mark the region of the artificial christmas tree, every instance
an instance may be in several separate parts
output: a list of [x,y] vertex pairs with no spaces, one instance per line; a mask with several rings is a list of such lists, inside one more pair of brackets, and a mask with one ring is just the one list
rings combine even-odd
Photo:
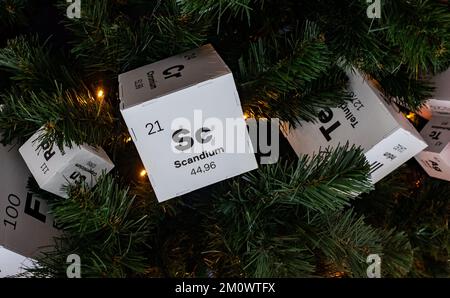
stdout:
[[[56,146],[88,144],[103,147],[115,165],[114,171],[99,180],[93,189],[82,183],[68,187],[65,200],[40,189],[33,180],[29,191],[46,202],[63,232],[51,251],[38,258],[39,266],[28,271],[35,276],[66,277],[67,255],[78,254],[82,260],[82,277],[276,277],[335,276],[367,277],[368,255],[381,257],[381,277],[448,276],[448,220],[449,182],[430,178],[413,158],[372,186],[369,165],[362,149],[343,144],[318,155],[296,155],[285,139],[280,138],[280,157],[278,162],[186,194],[175,200],[159,203],[148,179],[141,160],[142,148],[136,148],[127,126],[129,120],[121,116],[119,75],[210,43],[232,72],[244,114],[251,118],[277,119],[296,127],[319,121],[320,111],[350,104],[355,96],[347,89],[348,78],[343,69],[355,68],[364,76],[376,81],[385,98],[399,105],[406,114],[417,112],[433,94],[433,86],[426,79],[446,70],[450,65],[450,13],[446,1],[383,1],[378,14],[368,14],[368,1],[280,1],[238,0],[220,1],[186,0],[151,1],[131,0],[123,1],[83,0],[79,13],[67,12],[68,2],[9,0],[0,2],[0,112],[1,143],[22,145],[43,125],[47,129],[42,141],[54,140]],[[160,141],[150,141],[146,146],[161,146]],[[131,84],[136,88],[149,80]],[[188,103],[196,99],[182,98]]]

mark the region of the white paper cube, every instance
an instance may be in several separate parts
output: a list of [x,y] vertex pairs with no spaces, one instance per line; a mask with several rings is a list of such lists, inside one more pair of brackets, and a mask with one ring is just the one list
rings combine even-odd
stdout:
[[34,260],[30,258],[27,258],[19,254],[13,252],[5,248],[0,246],[0,278],[11,277],[20,274],[25,275],[25,268],[35,268],[36,264]]
[[54,221],[52,216],[48,212],[46,201],[33,195],[27,191],[27,185],[28,179],[31,175],[20,155],[17,148],[5,147],[0,144],[0,159],[2,167],[0,174],[0,244],[3,248],[0,247],[0,276],[10,275],[18,273],[18,265],[28,258],[36,257],[41,252],[54,244],[53,237],[60,235],[60,231],[54,227]]
[[108,173],[115,167],[103,149],[93,147],[86,145],[79,146],[73,145],[72,148],[66,147],[61,151],[55,143],[47,143],[40,145],[39,135],[43,132],[40,130],[30,138],[19,150],[29,169],[39,185],[43,189],[64,198],[68,196],[63,187],[72,183],[83,180],[91,187],[95,186],[99,177],[104,173]]
[[431,82],[434,84],[435,90],[433,96],[427,102],[424,107],[420,110],[419,114],[423,117],[429,120],[431,119],[433,115],[440,116],[450,116],[450,67],[449,69],[431,78]]
[[[240,101],[231,72],[210,44],[199,48],[119,75],[119,83],[121,103],[121,111],[147,172],[157,198],[161,202],[223,180],[256,169],[257,165],[251,142],[246,129]],[[245,152],[234,150],[230,146],[222,146],[224,134],[231,132],[219,128],[221,124],[225,126],[226,120],[232,120],[240,127],[235,136],[236,141],[247,146]]]
[[371,175],[373,184],[377,182],[424,149],[427,145],[415,129],[401,113],[386,103],[381,93],[360,75],[357,70],[348,73],[349,77],[349,87],[357,99],[352,102],[344,104],[337,108],[321,110],[318,123],[303,123],[295,129],[288,129],[284,125],[284,133],[297,155],[318,153],[328,147],[334,148],[339,145],[344,145],[347,141],[363,148],[365,155],[371,166]]
[[429,176],[445,180],[450,181],[450,117],[434,116],[421,131],[421,135],[428,144],[428,148],[417,155],[416,159],[427,173]]

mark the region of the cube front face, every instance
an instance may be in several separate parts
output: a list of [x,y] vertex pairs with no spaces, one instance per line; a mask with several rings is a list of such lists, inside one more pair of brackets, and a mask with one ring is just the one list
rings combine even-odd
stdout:
[[38,139],[42,131],[39,131],[31,137],[19,150],[19,151],[26,163],[38,184],[42,187],[49,182],[56,173],[61,170],[65,163],[73,156],[74,150],[70,150],[61,151],[54,143],[47,142],[40,144]]
[[[45,200],[38,198],[29,193],[27,189],[27,184],[30,173],[18,152],[17,149],[4,147],[0,145],[0,159],[2,163],[2,171],[0,171],[0,246],[26,257],[35,257],[41,250],[41,248],[53,244],[53,237],[58,236],[60,232],[54,226],[54,220],[48,213],[48,208]],[[2,260],[0,257],[0,264]]]
[[432,177],[445,180],[450,181],[450,117],[434,116],[421,131],[421,134],[429,146],[427,149],[416,156],[416,160],[420,163],[424,170]]
[[372,181],[375,183],[387,175],[404,162],[411,158],[427,146],[417,133],[411,133],[412,126],[404,129],[409,123],[398,118],[395,111],[391,110],[374,90],[358,73],[354,74],[349,74],[349,86],[356,98],[353,102],[345,103],[334,109],[325,109],[320,112],[317,123],[303,123],[295,129],[283,130],[286,136],[297,155],[304,154],[311,155],[329,147],[334,148],[347,142],[362,147],[368,160],[372,167]]
[[82,180],[86,182],[88,186],[93,187],[97,183],[97,179],[102,172],[107,173],[112,170],[114,166],[102,149],[91,149],[87,146],[74,146],[71,148],[65,146],[62,152],[54,143],[46,143],[40,144],[37,140],[41,132],[39,131],[29,139],[19,150],[22,156],[34,177],[41,188],[47,191],[67,199],[67,194],[63,188],[66,185]]
[[[122,110],[123,115],[148,174],[157,197],[160,202],[249,171],[258,167],[255,158],[232,75],[228,74],[188,88],[180,90],[133,108]],[[227,126],[227,120],[231,125],[233,121],[241,128],[235,130],[235,136]],[[232,141],[245,143],[245,150],[237,145],[233,146]],[[227,132],[231,138],[229,143],[224,137]]]
[[119,87],[121,100],[123,109],[129,108],[133,106],[184,88],[230,73],[228,68],[211,45],[206,45],[197,49],[186,52],[134,70],[119,75]]

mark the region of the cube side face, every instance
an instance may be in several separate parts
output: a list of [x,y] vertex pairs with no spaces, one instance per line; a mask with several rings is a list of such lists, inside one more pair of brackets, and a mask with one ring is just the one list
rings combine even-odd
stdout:
[[80,182],[86,183],[88,187],[93,188],[97,183],[99,178],[103,173],[106,174],[110,172],[114,167],[114,166],[104,150],[100,148],[94,148],[86,145],[82,145],[73,157],[62,167],[55,174],[42,188],[63,198],[68,198],[67,192],[64,188],[64,186]]
[[443,116],[450,116],[450,67],[449,69],[435,76],[430,79],[431,83],[434,85],[435,89],[434,93],[430,99],[426,103],[423,108],[418,113],[423,117],[429,120],[432,118],[432,115]]
[[[376,95],[376,97],[380,99],[379,102],[383,105],[385,109],[395,121],[399,126],[408,131],[415,136],[420,139],[421,138],[419,132],[415,128],[400,111],[398,107],[395,103],[389,103],[385,100],[386,96],[380,91],[374,82],[370,81],[365,81],[361,74],[355,68],[355,74],[351,74],[347,73],[349,76],[352,84],[359,85],[361,89],[367,86],[369,87],[372,93]],[[360,92],[360,94],[368,94],[371,92],[366,90],[367,91]],[[353,83],[355,80],[357,83]],[[364,81],[362,84],[361,81]]]
[[[257,165],[248,134],[239,99],[232,75],[230,74],[170,94],[152,101],[143,105],[122,111],[123,116],[146,169],[157,198],[161,202],[243,173],[256,169]],[[236,140],[242,141],[249,150],[242,153],[235,152],[231,149],[232,141],[224,143],[224,132],[228,132],[227,119],[235,121],[241,129],[236,129]]]
[[433,77],[432,82],[433,83],[435,87],[435,91],[433,97],[434,100],[442,101],[447,102],[450,106],[450,68],[445,71]]
[[442,156],[438,153],[427,151],[423,151],[415,157],[418,162],[427,173],[430,176],[439,179],[450,181],[450,158],[449,154]]
[[33,257],[39,254],[45,246],[53,245],[53,237],[58,236],[60,233],[58,229],[54,227],[54,221],[52,216],[48,214],[48,208],[45,200],[34,196],[27,191],[27,184],[30,173],[17,150],[0,146],[0,157],[3,169],[0,173],[0,219],[2,224],[0,226],[0,244],[7,249],[26,257]]
[[450,116],[450,99],[444,100],[430,99],[427,103],[427,105],[431,111],[431,114],[438,115],[446,116]]
[[371,167],[371,178],[373,183],[376,183],[388,175],[403,164],[426,148],[427,146],[423,139],[411,133],[407,130],[400,128],[368,151],[365,155]]
[[362,147],[365,152],[369,150],[394,131],[399,128],[399,125],[387,110],[382,101],[360,75],[349,73],[350,80],[349,85],[350,90],[355,94],[356,98],[353,102],[345,103],[336,108],[330,109],[325,109],[320,112],[317,123],[303,123],[295,129],[284,130],[284,133],[297,155],[318,153],[319,148],[336,147],[340,144],[344,145],[347,141],[352,144]]
[[442,152],[447,145],[449,144],[450,140],[450,117],[434,116],[425,126],[420,132],[422,136],[429,146],[427,149],[427,151],[438,153]]
[[140,68],[119,75],[119,90],[121,102],[121,108],[125,109],[141,103],[196,84],[230,73],[229,69],[211,45],[206,45],[197,49],[186,52]]
[[11,276],[25,273],[24,268],[31,268],[35,267],[33,260],[25,257],[19,254],[13,252],[5,248],[0,246],[0,278],[10,277]]

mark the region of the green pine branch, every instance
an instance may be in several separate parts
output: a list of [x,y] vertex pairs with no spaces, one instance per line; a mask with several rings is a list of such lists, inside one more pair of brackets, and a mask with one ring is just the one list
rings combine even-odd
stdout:
[[28,5],[29,0],[2,0],[0,3],[0,25],[5,28],[7,27],[9,28],[20,25],[24,24],[26,19],[24,12],[24,8]]
[[82,277],[126,277],[143,275],[153,267],[149,253],[151,249],[150,245],[162,210],[156,205],[144,211],[139,207],[140,203],[135,196],[131,195],[129,189],[119,186],[116,180],[107,175],[99,180],[97,185],[90,191],[85,185],[73,185],[67,187],[69,199],[61,199],[38,190],[39,195],[49,199],[49,207],[57,223],[63,230],[63,235],[56,241],[54,249],[42,255],[38,260],[41,268],[28,270],[36,276],[50,275],[64,278],[67,268],[66,258],[69,254],[78,254],[81,259],[81,271]]
[[362,192],[370,191],[371,186],[368,174],[369,166],[361,150],[353,147],[343,146],[329,153],[311,158],[303,157],[295,163],[282,163],[261,167],[256,173],[249,173],[231,182],[227,192],[218,194],[215,199],[216,217],[222,227],[224,244],[232,254],[240,256],[243,268],[249,276],[257,277],[290,276],[304,276],[311,275],[316,267],[312,259],[312,248],[308,244],[308,239],[298,234],[299,221],[311,213],[323,213],[340,210],[346,206]]
[[337,106],[343,102],[351,99],[350,95],[345,91],[346,78],[342,71],[333,65],[332,57],[318,28],[313,23],[307,22],[301,32],[297,29],[279,37],[266,38],[250,44],[249,53],[240,59],[240,68],[239,85],[245,110],[254,117],[277,118],[295,124],[302,120],[311,121],[315,120],[320,108]]
[[5,144],[11,144],[17,141],[22,144],[39,129],[44,128],[44,134],[39,141],[47,141],[56,142],[60,148],[64,144],[71,147],[73,142],[78,145],[85,144],[102,146],[109,143],[116,137],[111,133],[116,119],[112,116],[111,107],[107,101],[94,98],[87,89],[82,93],[71,91],[63,91],[60,86],[56,85],[56,92],[35,91],[21,92],[16,89],[8,93],[2,94],[3,105],[0,114],[0,130],[3,131],[1,142]]
[[81,79],[77,74],[75,65],[64,57],[63,53],[52,49],[50,39],[42,43],[36,35],[31,36],[20,36],[7,41],[6,47],[0,49],[0,68],[10,73],[12,81],[23,90],[32,91],[38,89],[53,90],[55,80],[66,88],[73,87],[77,87],[80,83]]
[[[148,3],[142,10],[141,15],[135,20],[128,16],[122,11],[120,6],[110,1],[100,1],[88,0],[83,3],[83,18],[77,19],[67,19],[64,23],[66,27],[73,35],[71,52],[76,57],[80,59],[85,66],[89,77],[96,78],[99,74],[103,74],[107,77],[113,79],[119,74],[128,70],[163,59],[175,54],[200,46],[204,41],[206,26],[201,23],[194,23],[186,16],[181,14],[175,1],[171,1]],[[65,9],[63,4],[60,9]]]

